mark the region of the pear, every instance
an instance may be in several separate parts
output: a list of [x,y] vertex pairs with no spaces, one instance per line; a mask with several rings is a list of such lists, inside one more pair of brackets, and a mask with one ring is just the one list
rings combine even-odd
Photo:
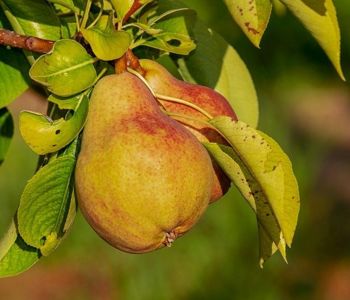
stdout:
[[170,244],[179,236],[185,233],[195,224],[206,209],[209,202],[213,185],[212,161],[206,151],[196,138],[181,125],[166,115],[146,86],[137,76],[125,72],[120,74],[103,77],[96,85],[92,93],[89,113],[82,140],[81,151],[78,158],[75,175],[75,185],[78,202],[84,216],[96,232],[111,245],[126,252],[137,253],[148,252]]
[[[171,75],[163,66],[156,62],[151,60],[144,59],[139,61],[144,71],[143,76],[155,93],[185,100],[194,104],[203,109],[212,116],[228,116],[237,121],[237,116],[228,101],[221,95],[212,89],[204,86],[189,83],[179,80]],[[226,144],[225,139],[213,129],[203,123],[187,119],[183,119],[185,126],[197,137],[200,142],[213,142]],[[230,185],[230,181],[217,164],[213,163],[215,175],[214,178],[214,185],[210,202],[214,202],[223,196],[227,191]],[[209,119],[197,110],[184,104],[166,101],[159,100],[167,111],[183,115],[202,121],[206,121]]]

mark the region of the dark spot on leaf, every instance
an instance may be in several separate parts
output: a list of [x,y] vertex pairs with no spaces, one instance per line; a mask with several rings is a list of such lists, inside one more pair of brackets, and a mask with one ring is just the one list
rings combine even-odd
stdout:
[[172,46],[179,47],[181,45],[181,41],[176,39],[172,39],[166,42],[168,43],[168,44]]
[[61,133],[61,130],[56,130],[55,134],[57,135]]
[[40,240],[40,244],[43,245],[45,244],[46,240],[46,236],[42,237]]

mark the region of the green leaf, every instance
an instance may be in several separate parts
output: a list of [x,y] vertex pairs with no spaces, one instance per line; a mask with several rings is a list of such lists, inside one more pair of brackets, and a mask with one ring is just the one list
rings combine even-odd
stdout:
[[132,27],[130,26],[140,29],[140,31],[147,33],[149,35],[155,35],[161,33],[162,31],[161,29],[157,29],[153,28],[147,24],[146,24],[135,22],[136,23],[132,23],[128,26]]
[[59,20],[54,11],[45,0],[27,0],[23,1],[17,0],[1,0],[0,4],[3,9],[13,28],[18,33],[38,37],[51,40],[57,40],[61,37],[60,24]]
[[[28,87],[29,76],[28,75],[29,65],[27,61],[24,56],[22,51],[18,49],[9,49],[0,45],[0,109],[6,106],[14,100],[24,92]],[[11,29],[1,9],[0,10],[0,28],[4,28]]]
[[62,33],[62,38],[67,39],[72,38],[72,40],[77,33],[77,29],[76,20],[74,16],[61,16],[60,19],[62,26],[61,25]]
[[14,126],[11,114],[10,113],[6,108],[2,108],[1,110],[0,108],[0,165],[2,164],[8,151],[9,146],[13,136],[14,130]]
[[142,45],[146,46],[164,51],[169,52],[176,54],[183,55],[187,55],[194,50],[196,46],[192,39],[187,35],[180,34],[176,33],[170,33],[164,32],[166,33],[156,34],[149,39]]
[[[236,162],[240,164],[254,181],[252,182],[248,181],[248,186],[252,188],[252,193],[248,194],[244,193],[245,198],[254,206],[264,214],[266,205],[271,207],[273,214],[268,216],[265,214],[269,219],[276,218],[288,246],[291,246],[297,222],[300,205],[299,195],[297,182],[293,173],[291,162],[288,157],[274,140],[263,133],[256,130],[241,121],[233,121],[231,118],[222,116],[214,118],[209,122],[229,141],[231,147],[224,147],[232,156],[236,156]],[[243,182],[244,178],[239,179]]]
[[272,0],[272,5],[273,3],[274,13],[275,11],[276,15],[281,16],[285,16],[286,12],[287,14],[287,9],[285,5],[283,4],[282,4],[281,0]]
[[58,245],[67,229],[66,225],[68,220],[68,225],[72,223],[72,209],[75,216],[76,206],[70,202],[75,200],[72,197],[74,170],[76,159],[76,154],[77,140],[69,146],[71,149],[59,157],[51,161],[46,165],[40,169],[28,183],[23,192],[18,211],[18,229],[20,234],[26,243],[36,248],[40,249],[41,254],[45,256],[49,255]]
[[272,202],[272,207],[278,219],[280,218],[279,222],[286,239],[287,245],[291,246],[292,241],[297,223],[300,206],[300,202],[298,184],[293,171],[292,164],[287,155],[281,148],[277,142],[263,132],[258,131],[258,133],[268,144],[271,148],[271,150],[268,154],[265,164],[266,170],[274,171],[277,163],[279,164],[283,171],[284,186],[283,197],[281,197],[281,201],[276,203]]
[[[52,103],[57,104],[58,108],[62,110],[72,110],[76,111],[79,106],[80,101],[82,101],[85,94],[83,94],[85,93],[70,97],[62,97],[54,95],[53,94],[48,97],[48,101]],[[86,101],[88,100],[83,100]]]
[[71,109],[76,101],[75,111],[72,117],[68,119],[61,118],[54,121],[41,114],[27,111],[23,111],[20,113],[19,126],[22,137],[31,149],[36,153],[40,155],[57,152],[71,142],[81,131],[85,123],[88,112],[88,100],[86,95],[82,94],[74,98],[63,100],[51,96],[48,100],[58,104],[58,106],[64,109]]
[[280,252],[286,261],[286,244],[278,221],[275,217],[269,201],[264,193],[263,188],[245,164],[234,150],[230,147],[213,143],[206,143],[204,145],[211,155],[226,174],[239,190],[243,196],[248,202],[253,209],[257,216],[259,230],[260,250],[260,257],[267,259],[267,244],[271,243],[278,246]]
[[342,79],[345,80],[340,61],[340,32],[335,8],[332,0],[322,0],[318,1],[310,0],[281,0],[302,23],[310,32],[324,50]]
[[65,13],[72,12],[79,14],[80,10],[75,4],[73,0],[47,0],[48,2],[53,3],[55,8],[61,12]]
[[28,75],[29,65],[24,56],[22,51],[15,49],[8,49],[1,46],[0,51],[0,108],[7,106],[9,104],[19,96],[29,87],[28,83],[29,77]]
[[164,2],[158,4],[160,7],[158,13],[160,14],[154,19],[150,21],[154,29],[162,31],[159,34],[155,34],[148,38],[146,40],[142,45],[168,52],[175,53],[173,54],[187,55],[195,49],[196,45],[190,36],[191,34],[191,28],[195,19],[195,12],[178,4],[174,5]]
[[205,143],[204,145],[215,160],[240,191],[257,215],[259,230],[261,264],[278,249],[284,258],[286,244],[290,247],[294,236],[300,205],[298,186],[288,157],[274,140],[240,121],[237,122],[228,117],[216,117],[209,122],[229,141],[230,146],[219,145],[214,143]]
[[40,257],[40,254],[38,250],[32,247],[28,246],[18,234],[14,220],[12,222],[9,229],[5,235],[0,242],[0,278],[4,277],[13,276],[25,271],[38,261]]
[[184,58],[184,64],[179,63],[182,74],[188,73],[197,83],[213,88],[225,97],[230,103],[237,115],[239,119],[253,127],[257,127],[259,115],[258,101],[256,91],[250,74],[245,64],[233,47],[228,44],[220,35],[209,29],[202,23],[199,20],[193,28],[193,34],[197,44],[196,50],[189,56]]
[[131,41],[131,36],[125,31],[117,31],[114,26],[113,22],[112,17],[106,16],[102,16],[99,21],[94,27],[87,29],[83,29],[82,33],[84,37],[90,44],[94,53],[99,59],[107,61],[117,59],[124,55],[128,49],[130,45]]
[[246,35],[255,46],[259,47],[262,37],[264,33],[269,22],[270,17],[272,8],[271,0],[252,0],[248,1],[244,0],[224,0],[231,14],[237,23],[241,28]]
[[68,97],[83,91],[93,85],[97,77],[96,71],[93,65],[95,61],[86,51],[83,46],[73,40],[60,40],[55,43],[51,52],[40,57],[31,68],[29,73],[31,78],[47,87],[49,91],[59,96]]
[[0,244],[0,261],[1,261],[3,257],[4,257],[11,247],[15,242],[17,237],[17,231],[14,220],[12,220],[12,221],[9,228],[5,234],[1,239]]

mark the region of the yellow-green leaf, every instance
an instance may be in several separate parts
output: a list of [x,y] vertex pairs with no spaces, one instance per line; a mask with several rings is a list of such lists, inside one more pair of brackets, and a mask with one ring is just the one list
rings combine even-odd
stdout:
[[169,3],[160,1],[158,15],[149,21],[148,25],[157,30],[160,30],[160,33],[149,36],[141,43],[137,40],[133,46],[134,47],[140,43],[141,45],[180,55],[187,55],[193,51],[197,46],[190,36],[196,17],[194,11],[183,7],[181,3],[180,4],[175,1]]
[[85,123],[88,111],[88,100],[86,96],[82,95],[79,102],[76,110],[71,118],[67,119],[62,118],[53,121],[44,115],[28,111],[22,111],[20,114],[19,126],[22,137],[30,148],[37,154],[42,155],[55,152],[67,145],[77,136],[82,129]]
[[302,23],[307,28],[323,49],[331,61],[341,78],[345,81],[345,78],[341,67],[340,56],[340,32],[335,7],[332,0],[321,0],[317,1],[305,0],[281,0]]
[[279,250],[285,260],[286,260],[286,244],[281,228],[264,191],[264,187],[260,185],[259,181],[254,177],[249,169],[237,153],[230,147],[213,143],[205,143],[204,145],[214,159],[235,185],[253,209],[257,216],[259,230],[260,252],[260,257],[267,259],[268,248],[270,243],[272,243],[274,247]]
[[282,256],[285,260],[287,263],[285,243],[283,247],[277,247],[275,243],[273,242],[271,238],[261,225],[258,222],[259,249],[259,257],[260,255],[259,264],[262,269],[264,265],[264,264],[275,252],[279,250]]
[[192,39],[189,36],[177,33],[163,33],[157,34],[150,38],[142,45],[157,49],[181,55],[187,55],[196,48],[196,46]]
[[241,28],[246,35],[255,46],[259,48],[260,42],[268,24],[272,9],[272,5],[270,0],[249,0],[251,1],[243,0],[224,0],[231,14],[237,23]]
[[25,243],[18,233],[16,227],[15,221],[13,220],[7,232],[0,242],[0,278],[16,275],[25,271],[28,269],[40,259],[40,255],[39,250],[29,246]]
[[51,52],[40,57],[31,68],[29,72],[31,78],[41,84],[47,87],[49,91],[57,95],[65,97],[79,93],[85,90],[95,83],[97,75],[94,66],[95,59],[90,56],[82,45],[73,40],[65,39],[56,42]]
[[94,27],[87,29],[83,29],[82,33],[84,37],[89,43],[94,53],[99,59],[107,61],[117,59],[121,57],[128,49],[130,45],[131,41],[131,36],[125,31],[117,31],[114,27],[112,16],[108,16],[104,15],[100,19],[98,23]]
[[258,126],[259,116],[259,109],[258,98],[252,78],[244,62],[234,48],[230,46],[228,46],[222,60],[223,62],[221,70],[215,89],[229,100],[239,119],[247,123],[251,126],[255,128]]
[[287,13],[287,9],[285,5],[280,1],[282,0],[272,0],[273,6],[274,8],[274,12],[279,16],[283,16]]
[[81,94],[71,97],[62,97],[51,94],[48,98],[48,101],[57,105],[59,109],[64,110],[73,110],[75,111],[79,106],[80,101],[82,100],[83,94]]
[[[249,203],[255,204],[259,217],[259,209],[269,220],[275,218],[277,221],[287,245],[291,246],[297,222],[300,204],[298,186],[293,172],[291,163],[288,157],[274,140],[240,121],[237,122],[228,117],[216,117],[209,122],[225,137],[231,146],[228,151],[240,165],[245,175],[248,174],[252,177],[242,177],[240,181],[245,181],[249,180],[248,184],[251,189],[251,194],[245,196]],[[271,208],[273,215],[266,210],[267,205]],[[226,146],[223,151],[227,151]],[[272,237],[275,242],[277,240]]]
[[283,170],[284,180],[284,190],[283,192],[284,196],[281,202],[273,203],[275,213],[278,215],[281,215],[281,222],[282,230],[285,234],[287,245],[291,246],[291,243],[293,238],[297,223],[300,206],[300,202],[298,184],[295,176],[293,172],[292,164],[285,152],[281,148],[276,141],[261,131],[257,131],[260,136],[268,143],[272,150],[268,154],[267,159],[265,165],[266,169],[274,170],[276,163],[280,164]]
[[76,139],[61,156],[52,160],[38,171],[29,181],[22,194],[18,211],[18,229],[21,236],[27,244],[39,249],[42,255],[46,256],[56,249],[68,229],[72,223],[76,212],[75,200],[72,196],[74,181],[74,172],[78,139]]

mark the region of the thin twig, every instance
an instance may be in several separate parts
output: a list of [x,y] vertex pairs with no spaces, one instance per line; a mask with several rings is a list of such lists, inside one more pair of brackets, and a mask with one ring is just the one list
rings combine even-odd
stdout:
[[0,29],[0,45],[4,45],[23,49],[34,52],[41,53],[46,53],[50,52],[53,46],[54,42],[52,41],[30,36],[26,36],[20,35],[12,31],[4,29]]

